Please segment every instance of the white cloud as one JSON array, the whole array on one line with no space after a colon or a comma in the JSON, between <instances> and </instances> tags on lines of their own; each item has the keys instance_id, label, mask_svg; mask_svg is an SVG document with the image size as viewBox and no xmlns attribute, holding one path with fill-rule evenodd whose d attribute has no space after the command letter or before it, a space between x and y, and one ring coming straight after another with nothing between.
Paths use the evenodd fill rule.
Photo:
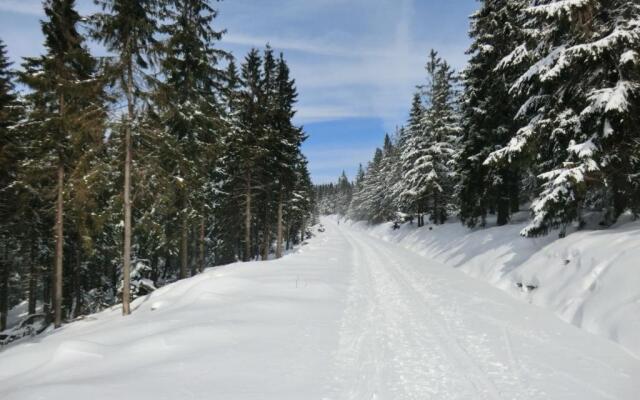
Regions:
<instances>
[{"instance_id":1,"label":"white cloud","mask_svg":"<svg viewBox=\"0 0 640 400\"><path fill-rule=\"evenodd\" d=\"M4 11L11 12L34 15L44 15L41 1L37 0L0 0L0 11Z\"/></svg>"},{"instance_id":2,"label":"white cloud","mask_svg":"<svg viewBox=\"0 0 640 400\"><path fill-rule=\"evenodd\" d=\"M310 2L282 0L283 4L275 10L271 1L265 1L259 12L266 16L260 20L272 21L267 27L245 23L253 16L240 13L243 26L233 29L238 20L230 19L229 33L222 41L228 46L239 48L235 55L241 57L247 46L262 48L267 42L277 50L285 51L300 93L300 107L299 120L310 121L337 119L365 116L373 116L382 118L388 130L404 122L415 86L424 82L424 67L429 49L436 48L455 67L462 67L466 59L464 53L467 43L456 44L416 39L414 24L420 23L416 16L414 0L386 0L370 1L326 0ZM352 14L362 19L358 21L333 21L329 19L314 23L314 18L322 12L324 18L332 14L338 19ZM289 26L298 24L310 20L308 28L287 30ZM243 11L256 13L247 3L237 2ZM350 22L359 22L361 31L355 32ZM225 14L225 3L221 3L221 12ZM275 23L281 28L274 32ZM333 29L321 29L327 25Z\"/></svg>"}]
</instances>

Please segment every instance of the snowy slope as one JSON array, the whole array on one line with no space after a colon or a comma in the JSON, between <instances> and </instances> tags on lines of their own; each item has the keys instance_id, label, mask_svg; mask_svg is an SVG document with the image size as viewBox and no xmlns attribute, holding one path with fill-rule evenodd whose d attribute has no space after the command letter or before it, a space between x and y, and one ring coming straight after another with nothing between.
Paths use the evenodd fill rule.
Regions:
<instances>
[{"instance_id":1,"label":"snowy slope","mask_svg":"<svg viewBox=\"0 0 640 400\"><path fill-rule=\"evenodd\" d=\"M373 235L462 270L473 277L485 280L519 298L536 305L551 309L564 320L619 343L640 358L640 222L628 222L606 230L575 232L560 240L554 235L536 239L524 238L517 235L527 223L469 231L458 223L453 222L440 226L428 226L417 230L414 225L406 224L394 231L389 223L371 227L361 223L354 224L360 229L364 229ZM527 286L536 288L528 291Z\"/></svg>"},{"instance_id":2,"label":"snowy slope","mask_svg":"<svg viewBox=\"0 0 640 400\"><path fill-rule=\"evenodd\" d=\"M163 288L134 304L134 314L123 319L118 310L106 311L29 342L20 343L0 352L0 400L55 399L275 399L361 400L448 399L636 399L640 386L640 362L614 343L563 322L544 309L519 301L499 290L435 261L328 218L323 220L328 229L296 253L277 261L229 265Z\"/></svg>"}]
</instances>

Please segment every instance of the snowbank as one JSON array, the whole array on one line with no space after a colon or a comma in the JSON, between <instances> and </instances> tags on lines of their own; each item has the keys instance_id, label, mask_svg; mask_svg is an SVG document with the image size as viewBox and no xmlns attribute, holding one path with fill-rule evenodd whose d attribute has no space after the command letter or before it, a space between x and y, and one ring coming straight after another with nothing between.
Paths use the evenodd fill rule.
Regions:
<instances>
[{"instance_id":1,"label":"snowbank","mask_svg":"<svg viewBox=\"0 0 640 400\"><path fill-rule=\"evenodd\" d=\"M592 333L603 336L620 344L635 356L640 358L640 222L627 222L607 230L574 232L561 240L553 235L535 239L522 238L518 234L526 224L522 223L470 231L455 221L441 226L428 225L418 230L415 225L405 224L397 230L392 230L392 223L370 226L358 221L354 226L366 230L374 236L395 243L420 254L461 270L473 277L484 280L530 303L553 310L559 317Z\"/></svg>"}]
</instances>

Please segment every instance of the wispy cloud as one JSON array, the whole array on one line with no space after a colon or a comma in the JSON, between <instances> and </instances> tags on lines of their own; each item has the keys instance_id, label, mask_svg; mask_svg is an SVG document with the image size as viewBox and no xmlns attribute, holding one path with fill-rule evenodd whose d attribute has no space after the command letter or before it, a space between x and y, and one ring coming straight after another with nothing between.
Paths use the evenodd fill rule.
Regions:
<instances>
[{"instance_id":1,"label":"wispy cloud","mask_svg":"<svg viewBox=\"0 0 640 400\"><path fill-rule=\"evenodd\" d=\"M284 4L275 11L274 1L265 0L259 12L265 16L261 21L272 21L267 27L257 24L246 24L250 17L234 8L231 2L221 4L222 15L240 15L239 19L230 18L229 33L222 42L241 57L247 47L263 47L267 42L276 49L285 52L301 93L299 120L308 121L349 118L355 116L377 116L384 119L386 127L391 129L404 121L414 87L424 81L424 66L429 48L441 49L441 55L456 67L462 67L467 57L463 54L468 43L446 41L442 38L416 37L416 24L424 23L415 17L419 14L415 0L387 0L369 1L325 0L305 3L303 8L299 1L281 0ZM247 3L239 0L235 5L243 11L248 11ZM274 23L282 28L273 33ZM242 21L242 29L233 26Z\"/></svg>"},{"instance_id":2,"label":"wispy cloud","mask_svg":"<svg viewBox=\"0 0 640 400\"><path fill-rule=\"evenodd\" d=\"M0 0L0 11L10 12L17 13L33 15L39 15L37 16L44 15L41 1L37 0Z\"/></svg>"}]
</instances>

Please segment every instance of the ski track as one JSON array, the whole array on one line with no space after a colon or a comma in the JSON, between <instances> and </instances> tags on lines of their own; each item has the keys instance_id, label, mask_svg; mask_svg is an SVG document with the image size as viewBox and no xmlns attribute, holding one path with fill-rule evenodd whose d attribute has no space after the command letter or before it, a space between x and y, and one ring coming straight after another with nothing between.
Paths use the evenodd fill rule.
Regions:
<instances>
[{"instance_id":1,"label":"ski track","mask_svg":"<svg viewBox=\"0 0 640 400\"><path fill-rule=\"evenodd\" d=\"M340 233L352 248L351 263L353 267L346 309L341 326L339 348L336 354L336 376L332 399L356 400L393 399L542 399L547 398L610 399L625 398L583 378L579 374L553 366L553 362L530 357L519 357L517 343L526 344L527 349L549 346L551 352L562 352L567 356L588 361L589 366L608 371L621 380L620 393L633 393L633 384L628 375L599 359L580 354L568 347L553 342L554 335L525 329L490 313L511 308L507 301L501 302L455 287L431 268L425 268L427 259L356 230L341 228ZM553 377L569 384L550 393L541 384ZM467 306L485 306L490 312L470 315ZM446 269L447 273L461 274L435 262L437 268ZM478 321L480 327L488 327L486 333L471 325Z\"/></svg>"}]
</instances>

